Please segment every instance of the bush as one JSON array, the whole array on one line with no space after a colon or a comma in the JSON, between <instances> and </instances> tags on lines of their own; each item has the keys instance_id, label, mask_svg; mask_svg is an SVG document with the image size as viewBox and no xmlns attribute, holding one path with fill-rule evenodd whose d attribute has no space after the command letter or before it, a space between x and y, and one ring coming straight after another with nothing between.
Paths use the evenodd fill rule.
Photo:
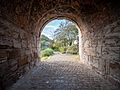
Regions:
<instances>
[{"instance_id":1,"label":"bush","mask_svg":"<svg viewBox=\"0 0 120 90\"><path fill-rule=\"evenodd\" d=\"M60 47L59 50L61 53L65 53L66 51L66 47Z\"/></svg>"},{"instance_id":2,"label":"bush","mask_svg":"<svg viewBox=\"0 0 120 90\"><path fill-rule=\"evenodd\" d=\"M73 46L69 46L66 51L66 53L73 54L78 54L78 50L77 45L71 45Z\"/></svg>"},{"instance_id":3,"label":"bush","mask_svg":"<svg viewBox=\"0 0 120 90\"><path fill-rule=\"evenodd\" d=\"M59 51L60 43L58 42L54 42L52 48L54 51Z\"/></svg>"},{"instance_id":4,"label":"bush","mask_svg":"<svg viewBox=\"0 0 120 90\"><path fill-rule=\"evenodd\" d=\"M41 56L44 57L49 56L54 54L54 51L50 48L48 48L46 49L41 52Z\"/></svg>"}]
</instances>

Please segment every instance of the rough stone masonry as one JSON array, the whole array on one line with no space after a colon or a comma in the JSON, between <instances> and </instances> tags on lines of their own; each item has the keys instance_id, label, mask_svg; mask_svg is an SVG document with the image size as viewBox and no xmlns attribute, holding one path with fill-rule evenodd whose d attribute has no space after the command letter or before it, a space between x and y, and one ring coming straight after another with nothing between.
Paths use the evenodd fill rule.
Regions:
<instances>
[{"instance_id":1,"label":"rough stone masonry","mask_svg":"<svg viewBox=\"0 0 120 90\"><path fill-rule=\"evenodd\" d=\"M120 1L118 0L12 0L14 1L8 0L0 0L0 89L4 89L6 87L10 85L20 78L24 73L28 71L35 66L39 59L39 47L38 45L40 41L39 38L43 27L50 21L57 18L67 18L75 22L79 26L82 36L80 37L81 39L80 49L81 51L80 57L81 59L85 64L90 66L100 74L107 80L114 84L119 86L120 84Z\"/></svg>"}]
</instances>

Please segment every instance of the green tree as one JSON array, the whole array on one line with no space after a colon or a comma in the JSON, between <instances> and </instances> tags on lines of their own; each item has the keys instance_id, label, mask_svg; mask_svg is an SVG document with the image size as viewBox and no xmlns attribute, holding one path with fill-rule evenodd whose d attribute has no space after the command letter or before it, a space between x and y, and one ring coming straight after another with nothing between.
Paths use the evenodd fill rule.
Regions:
<instances>
[{"instance_id":1,"label":"green tree","mask_svg":"<svg viewBox=\"0 0 120 90\"><path fill-rule=\"evenodd\" d=\"M72 46L75 39L76 41L76 36L78 35L78 31L75 25L75 24L72 23L68 21L64 22L66 23L61 23L59 27L55 32L54 37L55 37L54 40L54 47L56 47L59 51L59 49L63 51L61 52L65 52L62 50L65 50L66 51L69 46L70 48L71 44Z\"/></svg>"}]
</instances>

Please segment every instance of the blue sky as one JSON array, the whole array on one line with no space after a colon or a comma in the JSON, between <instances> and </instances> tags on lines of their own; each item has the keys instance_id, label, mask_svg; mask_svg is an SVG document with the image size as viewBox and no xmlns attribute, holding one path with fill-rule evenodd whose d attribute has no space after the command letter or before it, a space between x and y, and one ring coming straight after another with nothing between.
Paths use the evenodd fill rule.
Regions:
<instances>
[{"instance_id":1,"label":"blue sky","mask_svg":"<svg viewBox=\"0 0 120 90\"><path fill-rule=\"evenodd\" d=\"M66 20L65 19L61 19L61 20L56 19L52 21L47 24L44 28L41 34L43 34L48 37L52 39L53 39L53 36L54 32L59 26L61 22L66 22Z\"/></svg>"}]
</instances>

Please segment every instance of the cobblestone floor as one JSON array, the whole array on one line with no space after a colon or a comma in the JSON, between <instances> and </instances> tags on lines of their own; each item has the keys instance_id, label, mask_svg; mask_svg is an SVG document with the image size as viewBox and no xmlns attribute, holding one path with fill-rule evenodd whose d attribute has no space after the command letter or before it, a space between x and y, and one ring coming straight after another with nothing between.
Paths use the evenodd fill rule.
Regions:
<instances>
[{"instance_id":1,"label":"cobblestone floor","mask_svg":"<svg viewBox=\"0 0 120 90\"><path fill-rule=\"evenodd\" d=\"M81 61L74 60L74 58L69 55L58 54L53 56L47 61L41 62L39 66L33 69L27 74L19 80L18 81L18 82L13 85L9 90L119 90L113 86L109 83L104 80L96 73L80 62Z\"/></svg>"}]
</instances>

